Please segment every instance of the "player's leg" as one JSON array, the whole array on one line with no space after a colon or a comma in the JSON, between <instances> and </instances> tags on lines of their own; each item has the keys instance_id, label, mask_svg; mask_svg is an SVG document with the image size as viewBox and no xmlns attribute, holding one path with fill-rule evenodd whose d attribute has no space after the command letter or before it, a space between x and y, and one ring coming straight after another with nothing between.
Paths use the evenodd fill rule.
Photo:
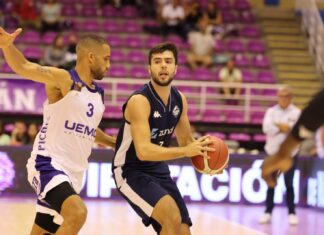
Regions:
<instances>
[{"instance_id":1,"label":"player's leg","mask_svg":"<svg viewBox=\"0 0 324 235\"><path fill-rule=\"evenodd\" d=\"M61 226L60 226L55 234L58 235L73 235L78 233L85 222L87 214L87 210L85 205L81 198L74 190L69 182L64 182L54 188L47 193L44 199L51 207L58 211L63 218L63 222Z\"/></svg>"},{"instance_id":2,"label":"player's leg","mask_svg":"<svg viewBox=\"0 0 324 235\"><path fill-rule=\"evenodd\" d=\"M293 181L295 169L296 169L297 161L297 157L294 157L292 166L284 175L284 179L287 192L286 193L286 200L288 208L288 213L291 214L295 214L295 210L294 195Z\"/></svg>"},{"instance_id":3,"label":"player's leg","mask_svg":"<svg viewBox=\"0 0 324 235\"><path fill-rule=\"evenodd\" d=\"M169 195L165 195L165 196L161 198L155 206L152 213L151 217L159 223L161 227L159 235L170 235L168 234L180 235L181 225L181 217L179 209L176 203L173 198ZM156 227L155 230L157 230Z\"/></svg>"},{"instance_id":4,"label":"player's leg","mask_svg":"<svg viewBox=\"0 0 324 235\"><path fill-rule=\"evenodd\" d=\"M189 235L191 234L190 229L191 224L192 226L192 222L190 218L189 213L182 196L176 184L172 179L171 177L165 177L167 178L159 179L159 181L160 185L166 190L176 204L176 208L177 207L180 214L181 222L179 233L181 235Z\"/></svg>"},{"instance_id":5,"label":"player's leg","mask_svg":"<svg viewBox=\"0 0 324 235\"><path fill-rule=\"evenodd\" d=\"M54 218L54 216L45 213L37 212L36 215L35 221L31 231L30 235L46 235L55 234L60 225L57 224L53 222Z\"/></svg>"}]
</instances>

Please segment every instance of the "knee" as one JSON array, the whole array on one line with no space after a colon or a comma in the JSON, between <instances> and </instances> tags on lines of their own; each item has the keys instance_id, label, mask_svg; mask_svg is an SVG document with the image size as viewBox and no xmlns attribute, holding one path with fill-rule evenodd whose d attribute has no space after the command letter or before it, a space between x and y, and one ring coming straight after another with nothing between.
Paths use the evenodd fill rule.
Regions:
<instances>
[{"instance_id":1,"label":"knee","mask_svg":"<svg viewBox=\"0 0 324 235\"><path fill-rule=\"evenodd\" d=\"M87 215L87 210L86 206L82 203L77 204L70 205L63 211L62 209L62 215L64 219L64 220L68 220L72 223L81 224L85 222Z\"/></svg>"}]
</instances>

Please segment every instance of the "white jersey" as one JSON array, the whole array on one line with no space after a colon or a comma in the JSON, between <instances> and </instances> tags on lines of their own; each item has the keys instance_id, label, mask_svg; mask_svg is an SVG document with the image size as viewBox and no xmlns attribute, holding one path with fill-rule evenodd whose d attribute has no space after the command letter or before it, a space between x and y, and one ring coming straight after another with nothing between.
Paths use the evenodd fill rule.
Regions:
<instances>
[{"instance_id":1,"label":"white jersey","mask_svg":"<svg viewBox=\"0 0 324 235\"><path fill-rule=\"evenodd\" d=\"M37 155L50 158L51 165L55 168L63 171L69 176L76 191L80 191L83 175L88 166L88 157L90 156L95 138L97 128L102 118L104 110L103 99L103 90L94 83L95 88L89 88L84 83L80 91L71 89L62 99L52 104L45 104L43 112L43 124L41 129L37 135L34 143L31 158L28 160L27 169L34 168L37 163ZM77 82L82 82L74 70L70 72L74 81L73 86Z\"/></svg>"},{"instance_id":2,"label":"white jersey","mask_svg":"<svg viewBox=\"0 0 324 235\"><path fill-rule=\"evenodd\" d=\"M263 121L263 126L262 124L263 131L266 135L266 141L265 150L267 154L271 155L276 153L279 149L280 145L286 138L288 134L280 132L278 126L277 128L276 123L284 123L288 124L291 128L295 124L299 117L301 112L299 108L292 104L291 104L285 109L283 109L278 105L271 107L266 111ZM296 150L293 155L294 155L299 151Z\"/></svg>"}]
</instances>

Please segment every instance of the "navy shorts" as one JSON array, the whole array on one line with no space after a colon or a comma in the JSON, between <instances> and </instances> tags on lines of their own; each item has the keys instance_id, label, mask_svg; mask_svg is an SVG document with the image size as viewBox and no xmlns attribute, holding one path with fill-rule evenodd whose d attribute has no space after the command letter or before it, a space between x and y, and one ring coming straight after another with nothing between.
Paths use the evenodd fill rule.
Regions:
<instances>
[{"instance_id":1,"label":"navy shorts","mask_svg":"<svg viewBox=\"0 0 324 235\"><path fill-rule=\"evenodd\" d=\"M186 224L191 227L192 223L188 211L181 194L176 184L170 176L159 177L159 176L149 174L138 171L127 172L122 174L122 171L120 167L114 168L114 176L117 186L117 188L124 198L129 202L132 207L141 218L145 226L149 226L151 224L159 234L161 227L156 221L151 218L152 213L155 206L160 199L166 195L170 195L175 201L180 211L182 219L182 223ZM120 176L123 175L124 177Z\"/></svg>"}]
</instances>

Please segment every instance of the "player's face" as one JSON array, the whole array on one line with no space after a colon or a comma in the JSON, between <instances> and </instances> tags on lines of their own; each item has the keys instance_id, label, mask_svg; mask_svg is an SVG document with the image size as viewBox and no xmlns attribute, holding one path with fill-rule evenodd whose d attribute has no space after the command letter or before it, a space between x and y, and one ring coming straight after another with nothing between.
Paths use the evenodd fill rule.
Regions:
<instances>
[{"instance_id":1,"label":"player's face","mask_svg":"<svg viewBox=\"0 0 324 235\"><path fill-rule=\"evenodd\" d=\"M151 65L148 66L149 73L153 81L154 82L158 85L163 86L168 86L172 81L176 73L177 67L175 63L175 59L172 52L170 51L164 51L163 53L153 54L151 60Z\"/></svg>"},{"instance_id":2,"label":"player's face","mask_svg":"<svg viewBox=\"0 0 324 235\"><path fill-rule=\"evenodd\" d=\"M90 70L92 75L95 80L102 80L105 76L110 66L110 48L107 44L103 44L101 48L102 50L97 51L95 57L94 62L91 67Z\"/></svg>"}]
</instances>

